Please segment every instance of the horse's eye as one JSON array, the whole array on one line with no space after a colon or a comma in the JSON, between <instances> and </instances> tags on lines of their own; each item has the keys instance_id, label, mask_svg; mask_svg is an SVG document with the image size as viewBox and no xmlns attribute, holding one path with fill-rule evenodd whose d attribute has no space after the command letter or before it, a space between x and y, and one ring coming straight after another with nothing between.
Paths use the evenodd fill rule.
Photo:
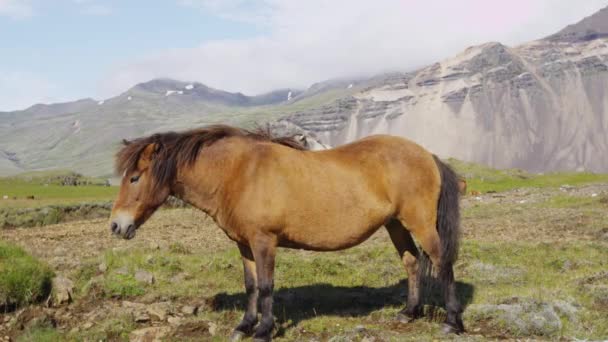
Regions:
<instances>
[{"instance_id":1,"label":"horse's eye","mask_svg":"<svg viewBox=\"0 0 608 342\"><path fill-rule=\"evenodd\" d=\"M138 182L138 181L140 177L139 175L137 176L135 176L131 177L130 181L131 183L135 183Z\"/></svg>"}]
</instances>

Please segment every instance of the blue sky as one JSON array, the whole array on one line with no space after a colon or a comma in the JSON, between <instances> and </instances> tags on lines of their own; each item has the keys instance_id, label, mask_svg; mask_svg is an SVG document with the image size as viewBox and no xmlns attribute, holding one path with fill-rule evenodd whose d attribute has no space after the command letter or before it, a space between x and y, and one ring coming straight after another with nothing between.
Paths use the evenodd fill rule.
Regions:
<instances>
[{"instance_id":1,"label":"blue sky","mask_svg":"<svg viewBox=\"0 0 608 342\"><path fill-rule=\"evenodd\" d=\"M165 49L187 48L208 40L223 39L244 39L263 34L264 30L261 26L228 19L202 7L190 6L170 1L108 1L41 0L25 2L29 9L24 13L0 13L0 74L24 74L25 78L39 78L40 82L49 82L49 100L94 96L98 93L98 82L104 78L104 74L122 62ZM0 102L0 109L10 109L3 106Z\"/></svg>"},{"instance_id":2,"label":"blue sky","mask_svg":"<svg viewBox=\"0 0 608 342\"><path fill-rule=\"evenodd\" d=\"M492 41L515 44L542 37L581 19L608 4L608 0L587 0L582 3L566 0L514 0L507 2L476 0L447 1L379 0L372 1L338 0L333 1L221 0L0 0L0 110L15 110L39 102L65 101L85 97L101 99L116 95L137 83L156 77L170 77L188 81L198 81L217 88L248 93L258 93L282 87L307 87L312 83L330 78L366 75L384 71L407 70L448 57L471 45Z\"/></svg>"}]
</instances>

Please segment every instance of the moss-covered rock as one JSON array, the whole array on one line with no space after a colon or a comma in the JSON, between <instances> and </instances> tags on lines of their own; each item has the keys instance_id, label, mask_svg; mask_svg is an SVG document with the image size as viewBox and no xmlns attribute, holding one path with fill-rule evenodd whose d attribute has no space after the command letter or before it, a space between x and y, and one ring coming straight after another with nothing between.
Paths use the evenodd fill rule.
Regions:
<instances>
[{"instance_id":1,"label":"moss-covered rock","mask_svg":"<svg viewBox=\"0 0 608 342\"><path fill-rule=\"evenodd\" d=\"M505 331L514 336L555 336L559 334L563 325L562 318L572 322L577 322L577 310L576 306L562 300L558 300L554 302L541 302L528 298L514 298L500 304L480 304L470 305L465 312L465 318L472 319L478 321L482 320L497 329Z\"/></svg>"}]
</instances>

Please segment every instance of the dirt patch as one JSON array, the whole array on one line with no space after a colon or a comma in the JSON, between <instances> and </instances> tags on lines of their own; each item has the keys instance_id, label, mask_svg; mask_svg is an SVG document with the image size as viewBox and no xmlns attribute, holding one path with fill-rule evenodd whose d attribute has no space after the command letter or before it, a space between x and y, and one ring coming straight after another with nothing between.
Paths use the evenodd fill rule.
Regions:
<instances>
[{"instance_id":1,"label":"dirt patch","mask_svg":"<svg viewBox=\"0 0 608 342\"><path fill-rule=\"evenodd\" d=\"M125 240L117 238L111 235L107 218L87 221L77 221L41 227L0 230L0 238L17 243L33 255L46 261L57 270L71 270L82 265L83 260L101 256L106 249L125 250L133 248L157 248L168 249L177 241L187 250L214 250L236 247L213 222L209 217L196 209L172 209L159 211L139 230L135 239L131 240Z\"/></svg>"}]
</instances>

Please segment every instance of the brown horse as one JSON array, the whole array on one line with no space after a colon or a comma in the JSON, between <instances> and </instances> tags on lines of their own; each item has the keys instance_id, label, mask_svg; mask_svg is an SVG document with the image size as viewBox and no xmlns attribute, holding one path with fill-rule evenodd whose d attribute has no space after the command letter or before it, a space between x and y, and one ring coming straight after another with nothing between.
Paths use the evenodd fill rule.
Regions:
<instances>
[{"instance_id":1,"label":"brown horse","mask_svg":"<svg viewBox=\"0 0 608 342\"><path fill-rule=\"evenodd\" d=\"M413 142L393 136L372 136L337 148L315 152L304 150L295 140L270 136L227 126L211 126L181 133L162 133L127 142L117 155L116 170L123 175L120 191L112 211L111 232L126 239L134 238L137 230L170 195L178 197L207 213L239 248L244 266L244 279L248 302L246 313L234 332L233 341L254 333L255 340L269 341L274 325L272 310L273 275L277 247L330 251L345 249L362 243L382 226L386 227L408 274L409 290L406 308L399 313L399 321L408 322L422 315L419 291L419 280L430 268L424 258L428 255L443 284L447 313L444 331L460 333L464 330L461 318L462 309L456 297L452 264L457 257L459 222L459 195L458 178L454 172L437 158ZM420 253L412 238L417 240L424 253ZM261 320L258 324L258 299L260 303Z\"/></svg>"}]
</instances>

